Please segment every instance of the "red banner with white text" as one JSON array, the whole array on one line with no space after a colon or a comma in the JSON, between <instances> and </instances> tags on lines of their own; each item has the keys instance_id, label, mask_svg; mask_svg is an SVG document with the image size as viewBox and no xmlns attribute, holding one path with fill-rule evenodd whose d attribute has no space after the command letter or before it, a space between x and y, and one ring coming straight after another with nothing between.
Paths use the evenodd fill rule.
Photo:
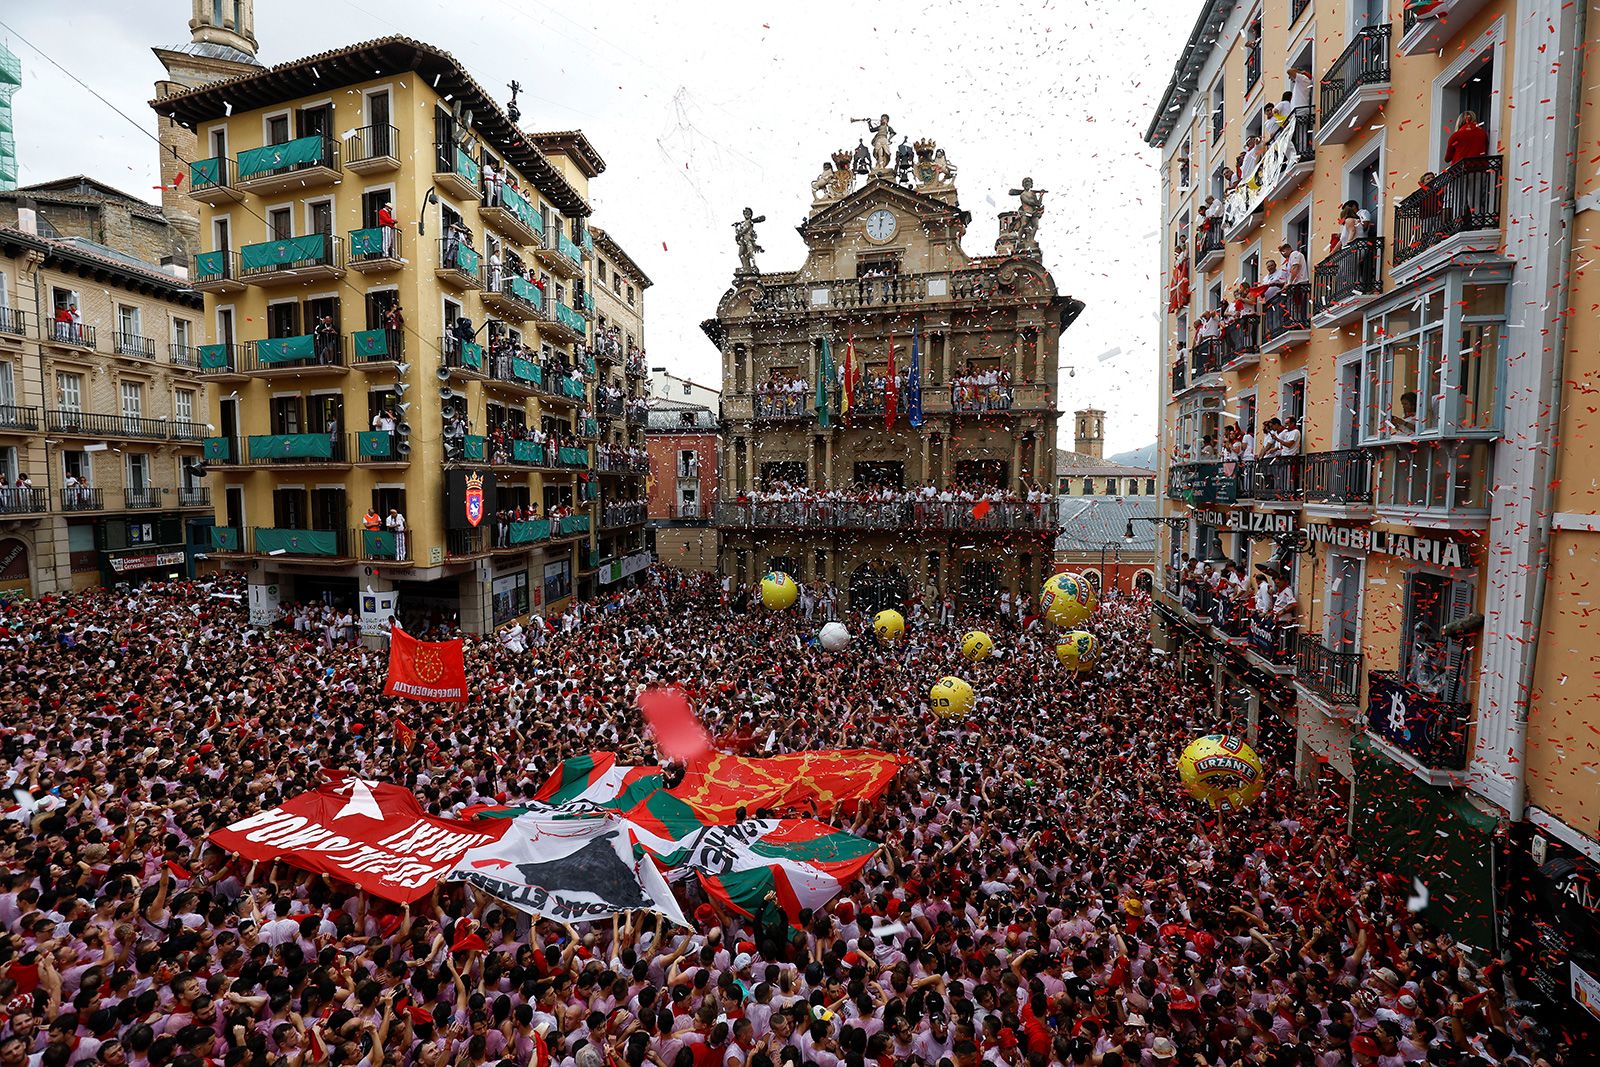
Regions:
<instances>
[{"instance_id":1,"label":"red banner with white text","mask_svg":"<svg viewBox=\"0 0 1600 1067\"><path fill-rule=\"evenodd\" d=\"M416 797L403 787L330 771L326 784L211 833L210 840L220 848L254 862L282 861L305 870L327 874L379 897L399 903L412 902L426 895L469 849L498 840L510 820L455 821L426 815Z\"/></svg>"},{"instance_id":2,"label":"red banner with white text","mask_svg":"<svg viewBox=\"0 0 1600 1067\"><path fill-rule=\"evenodd\" d=\"M465 703L467 699L467 689L462 638L441 642L419 641L396 626L391 629L390 655L384 695L409 698L414 700Z\"/></svg>"}]
</instances>

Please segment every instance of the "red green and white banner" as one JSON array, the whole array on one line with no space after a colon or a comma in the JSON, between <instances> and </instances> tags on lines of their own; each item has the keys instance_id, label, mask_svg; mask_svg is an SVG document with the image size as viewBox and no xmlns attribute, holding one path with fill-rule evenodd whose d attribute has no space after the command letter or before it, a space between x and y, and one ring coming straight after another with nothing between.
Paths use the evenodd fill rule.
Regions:
<instances>
[{"instance_id":1,"label":"red green and white banner","mask_svg":"<svg viewBox=\"0 0 1600 1067\"><path fill-rule=\"evenodd\" d=\"M659 837L639 822L629 820L640 847L655 857L671 879L695 875L708 894L730 911L760 919L776 905L791 925L797 924L801 910L820 908L840 892L873 859L879 845L812 819L780 820L748 820L727 825L704 825L679 838Z\"/></svg>"},{"instance_id":2,"label":"red green and white banner","mask_svg":"<svg viewBox=\"0 0 1600 1067\"><path fill-rule=\"evenodd\" d=\"M637 799L665 784L660 767L617 764L615 753L596 751L564 761L535 795L534 800L554 806L577 804L610 804L629 794L636 794Z\"/></svg>"}]
</instances>

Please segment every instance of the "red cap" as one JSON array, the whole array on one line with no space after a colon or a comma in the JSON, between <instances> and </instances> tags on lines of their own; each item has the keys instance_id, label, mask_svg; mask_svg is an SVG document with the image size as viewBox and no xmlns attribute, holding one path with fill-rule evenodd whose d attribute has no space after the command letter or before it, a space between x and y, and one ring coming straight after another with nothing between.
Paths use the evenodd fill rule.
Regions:
<instances>
[{"instance_id":1,"label":"red cap","mask_svg":"<svg viewBox=\"0 0 1600 1067\"><path fill-rule=\"evenodd\" d=\"M1353 1053L1375 1057L1380 1055L1380 1048L1376 1039L1369 1034L1362 1033L1354 1036L1351 1040L1351 1048Z\"/></svg>"}]
</instances>

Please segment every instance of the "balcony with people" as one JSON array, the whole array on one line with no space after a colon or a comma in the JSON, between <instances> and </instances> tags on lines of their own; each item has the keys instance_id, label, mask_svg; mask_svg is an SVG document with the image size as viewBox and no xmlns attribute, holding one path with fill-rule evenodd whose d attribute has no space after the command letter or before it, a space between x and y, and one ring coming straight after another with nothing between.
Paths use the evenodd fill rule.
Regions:
<instances>
[{"instance_id":1,"label":"balcony with people","mask_svg":"<svg viewBox=\"0 0 1600 1067\"><path fill-rule=\"evenodd\" d=\"M595 447L595 470L600 473L618 475L641 476L649 474L649 455L645 448L616 444L600 444Z\"/></svg>"},{"instance_id":2,"label":"balcony with people","mask_svg":"<svg viewBox=\"0 0 1600 1067\"><path fill-rule=\"evenodd\" d=\"M1016 399L1009 371L1002 367L981 368L969 361L964 373L953 378L950 384L951 412L958 415L995 415L1010 412ZM904 394L905 384L900 387Z\"/></svg>"},{"instance_id":3,"label":"balcony with people","mask_svg":"<svg viewBox=\"0 0 1600 1067\"><path fill-rule=\"evenodd\" d=\"M1286 675L1293 673L1298 642L1298 597L1289 573L1278 558L1256 564L1253 570L1234 560L1201 560L1182 552L1179 563L1168 574L1168 590L1175 589L1178 605L1191 625L1210 634L1213 640L1242 652L1267 673Z\"/></svg>"},{"instance_id":4,"label":"balcony with people","mask_svg":"<svg viewBox=\"0 0 1600 1067\"><path fill-rule=\"evenodd\" d=\"M1331 64L1320 85L1320 107L1322 122L1317 134L1317 144L1345 144L1363 132L1372 118L1385 104L1391 92L1391 27L1387 22L1361 27L1354 33L1345 49Z\"/></svg>"},{"instance_id":5,"label":"balcony with people","mask_svg":"<svg viewBox=\"0 0 1600 1067\"><path fill-rule=\"evenodd\" d=\"M1400 55L1411 56L1439 53L1469 24L1472 17L1488 5L1491 0L1404 0L1402 19L1402 34L1395 48Z\"/></svg>"},{"instance_id":6,"label":"balcony with people","mask_svg":"<svg viewBox=\"0 0 1600 1067\"><path fill-rule=\"evenodd\" d=\"M449 225L439 243L440 258L434 274L437 279L458 290L481 290L485 288L486 280L482 257L478 251L472 247L472 234L457 220Z\"/></svg>"},{"instance_id":7,"label":"balcony with people","mask_svg":"<svg viewBox=\"0 0 1600 1067\"><path fill-rule=\"evenodd\" d=\"M801 486L777 485L716 504L716 525L732 530L804 529L895 532L903 530L968 534L1023 532L1041 534L1057 529L1054 499L1038 489L1025 494L993 488L967 486L895 488L858 484L845 489L816 490Z\"/></svg>"},{"instance_id":8,"label":"balcony with people","mask_svg":"<svg viewBox=\"0 0 1600 1067\"><path fill-rule=\"evenodd\" d=\"M1341 204L1337 227L1331 236L1328 255L1316 265L1313 276L1312 323L1318 327L1335 326L1347 321L1383 291L1383 238L1377 235L1369 214L1353 199Z\"/></svg>"},{"instance_id":9,"label":"balcony with people","mask_svg":"<svg viewBox=\"0 0 1600 1067\"><path fill-rule=\"evenodd\" d=\"M601 510L600 525L602 529L617 529L636 526L643 526L647 520L647 506L643 500L636 501L608 501L603 504Z\"/></svg>"},{"instance_id":10,"label":"balcony with people","mask_svg":"<svg viewBox=\"0 0 1600 1067\"><path fill-rule=\"evenodd\" d=\"M1260 223L1269 203L1282 200L1309 178L1314 168L1316 113L1311 101L1312 81L1309 71L1291 66L1279 100L1265 102L1259 117L1251 117L1242 149L1234 159L1232 167L1223 166L1220 177L1222 197L1214 209L1220 219L1223 237L1229 241L1243 241Z\"/></svg>"},{"instance_id":11,"label":"balcony with people","mask_svg":"<svg viewBox=\"0 0 1600 1067\"><path fill-rule=\"evenodd\" d=\"M330 136L320 133L312 134L239 153L236 162L237 190L263 196L269 196L293 191L296 195L315 189L337 184L342 178L339 143Z\"/></svg>"},{"instance_id":12,"label":"balcony with people","mask_svg":"<svg viewBox=\"0 0 1600 1067\"><path fill-rule=\"evenodd\" d=\"M378 274L400 269L404 263L400 228L392 213L392 205L386 204L380 209L375 225L350 231L348 264L350 269L367 274Z\"/></svg>"},{"instance_id":13,"label":"balcony with people","mask_svg":"<svg viewBox=\"0 0 1600 1067\"><path fill-rule=\"evenodd\" d=\"M343 239L328 233L313 233L295 237L285 237L243 246L239 255L240 280L254 285L266 287L303 283L308 281L337 280L346 276L345 245Z\"/></svg>"},{"instance_id":14,"label":"balcony with people","mask_svg":"<svg viewBox=\"0 0 1600 1067\"><path fill-rule=\"evenodd\" d=\"M1200 219L1196 227L1194 254L1195 258L1194 269L1201 273L1206 273L1222 263L1226 245L1223 234L1222 218L1223 202L1214 196L1207 196L1201 208Z\"/></svg>"},{"instance_id":15,"label":"balcony with people","mask_svg":"<svg viewBox=\"0 0 1600 1067\"><path fill-rule=\"evenodd\" d=\"M487 266L487 282L482 298L485 308L506 319L519 322L546 317L547 298L544 280L530 273L521 257L507 251L503 258L500 248L494 248L490 254Z\"/></svg>"},{"instance_id":16,"label":"balcony with people","mask_svg":"<svg viewBox=\"0 0 1600 1067\"><path fill-rule=\"evenodd\" d=\"M753 418L756 424L800 423L813 418L811 392L805 379L796 375L786 375L774 370L765 381L756 384L752 390Z\"/></svg>"},{"instance_id":17,"label":"balcony with people","mask_svg":"<svg viewBox=\"0 0 1600 1067\"><path fill-rule=\"evenodd\" d=\"M479 209L480 216L486 224L517 244L530 246L542 243L544 236L544 220L534 206L531 191L523 188L514 172L503 168L494 159L486 159L482 174L483 196Z\"/></svg>"},{"instance_id":18,"label":"balcony with people","mask_svg":"<svg viewBox=\"0 0 1600 1067\"><path fill-rule=\"evenodd\" d=\"M312 333L261 339L246 343L239 353L236 367L240 373L258 377L303 376L309 374L338 376L348 374L348 367L343 336L331 315L325 315L314 319Z\"/></svg>"},{"instance_id":19,"label":"balcony with people","mask_svg":"<svg viewBox=\"0 0 1600 1067\"><path fill-rule=\"evenodd\" d=\"M1421 175L1417 189L1395 205L1391 275L1398 285L1432 273L1441 266L1472 261L1497 253L1502 242L1503 156L1489 154L1488 134L1470 111L1461 114L1446 154L1446 169Z\"/></svg>"}]
</instances>

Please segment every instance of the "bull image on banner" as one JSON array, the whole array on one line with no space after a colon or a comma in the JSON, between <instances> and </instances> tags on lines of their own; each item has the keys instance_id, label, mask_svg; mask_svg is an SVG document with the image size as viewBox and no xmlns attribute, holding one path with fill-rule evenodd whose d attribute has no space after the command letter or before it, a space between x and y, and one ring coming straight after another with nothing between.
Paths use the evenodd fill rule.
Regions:
<instances>
[{"instance_id":1,"label":"bull image on banner","mask_svg":"<svg viewBox=\"0 0 1600 1067\"><path fill-rule=\"evenodd\" d=\"M652 860L635 854L630 827L618 816L580 817L525 812L511 820L485 819L480 821L509 827L496 841L468 851L446 880L464 881L524 912L570 923L604 918L632 910L653 910L681 926L689 926L663 877Z\"/></svg>"}]
</instances>

